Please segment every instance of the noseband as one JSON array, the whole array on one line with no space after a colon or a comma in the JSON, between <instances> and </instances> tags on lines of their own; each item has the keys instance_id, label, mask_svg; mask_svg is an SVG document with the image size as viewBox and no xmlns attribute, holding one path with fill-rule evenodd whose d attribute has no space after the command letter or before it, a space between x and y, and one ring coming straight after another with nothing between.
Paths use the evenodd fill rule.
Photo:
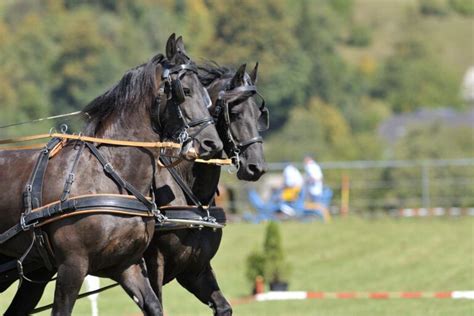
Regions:
<instances>
[{"instance_id":1,"label":"noseband","mask_svg":"<svg viewBox=\"0 0 474 316\"><path fill-rule=\"evenodd\" d=\"M162 82L159 89L157 97L155 99L155 105L152 110L152 115L156 116L156 121L161 134L163 128L160 121L161 105L161 100L164 94L166 97L168 102L170 102L177 107L178 118L183 122L180 128L171 134L171 140L176 141L182 144L190 140L194 140L196 136L204 130L208 126L214 124L214 119L210 116L205 118L188 121L183 114L181 106L185 101L186 92L181 83L181 79L188 71L197 74L197 69L194 64L186 63L167 68L165 67L162 74ZM201 126L197 131L191 134L187 131L191 128L197 127Z\"/></svg>"},{"instance_id":2,"label":"noseband","mask_svg":"<svg viewBox=\"0 0 474 316\"><path fill-rule=\"evenodd\" d=\"M247 140L241 141L240 142L232 135L229 108L229 103L239 104L256 94L263 100L259 108L261 113L260 117L263 117L263 124L259 118L259 131L264 131L268 129L268 110L265 106L265 99L259 94L255 85L248 85L246 86L242 86L232 89L225 89L220 91L216 103L215 109L213 115L212 115L215 122L220 122L219 118L222 114L224 116L224 120L222 120L225 130L225 141L229 146L232 153L232 159L235 166L239 169L240 159L240 154L243 149L255 143L263 143L263 138L259 135L255 136Z\"/></svg>"}]
</instances>

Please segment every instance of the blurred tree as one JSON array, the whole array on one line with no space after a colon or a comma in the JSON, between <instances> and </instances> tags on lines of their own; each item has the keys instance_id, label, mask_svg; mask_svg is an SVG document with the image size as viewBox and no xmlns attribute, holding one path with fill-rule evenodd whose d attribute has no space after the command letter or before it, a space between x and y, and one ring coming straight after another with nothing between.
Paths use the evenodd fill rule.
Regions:
<instances>
[{"instance_id":1,"label":"blurred tree","mask_svg":"<svg viewBox=\"0 0 474 316\"><path fill-rule=\"evenodd\" d=\"M422 14L428 15L443 16L447 14L449 9L446 0L419 0L419 9Z\"/></svg>"},{"instance_id":2,"label":"blurred tree","mask_svg":"<svg viewBox=\"0 0 474 316\"><path fill-rule=\"evenodd\" d=\"M311 69L311 57L301 50L298 44L299 33L295 31L297 17L287 12L294 10L294 2L289 2L285 0L264 0L256 2L251 0L237 1L238 0L226 1L208 0L210 13L214 18L215 37L208 43L208 57L221 63L234 66L246 62L250 65L256 61L260 61L260 72L266 75L260 77L259 86L265 97L272 106L272 126L279 127L285 121L288 110L295 104L304 101L305 90L308 85L309 76Z\"/></svg>"},{"instance_id":3,"label":"blurred tree","mask_svg":"<svg viewBox=\"0 0 474 316\"><path fill-rule=\"evenodd\" d=\"M49 68L56 55L56 46L53 38L47 34L48 25L40 23L43 17L32 11L20 16L19 24L13 27L3 24L0 27L2 46L0 50L0 72L3 77L1 95L2 103L6 110L5 120L10 122L30 119L50 113L51 107L49 96L51 85L51 78Z\"/></svg>"},{"instance_id":4,"label":"blurred tree","mask_svg":"<svg viewBox=\"0 0 474 316\"><path fill-rule=\"evenodd\" d=\"M348 18L352 15L354 7L354 0L333 0L328 2L332 9L333 9L340 15L343 17Z\"/></svg>"},{"instance_id":5,"label":"blurred tree","mask_svg":"<svg viewBox=\"0 0 474 316\"><path fill-rule=\"evenodd\" d=\"M186 44L187 50L189 50L195 58L205 58L209 55L207 49L214 36L214 31L213 16L203 0L186 0L186 5L183 14L183 22L184 26L183 31L183 36L186 40Z\"/></svg>"},{"instance_id":6,"label":"blurred tree","mask_svg":"<svg viewBox=\"0 0 474 316\"><path fill-rule=\"evenodd\" d=\"M319 160L339 160L352 159L356 157L357 151L352 142L351 130L347 122L341 113L335 107L324 102L317 98L312 98L306 107L295 107L291 110L289 118L284 127L266 140L266 156L271 161L280 161L287 160L300 161L307 153L317 154Z\"/></svg>"},{"instance_id":7,"label":"blurred tree","mask_svg":"<svg viewBox=\"0 0 474 316\"><path fill-rule=\"evenodd\" d=\"M101 54L107 53L107 42L101 38L98 26L96 15L92 13L90 9L82 8L72 13L61 16L63 19L67 19L68 22L61 21L64 27L59 35L59 42L61 49L52 66L52 71L59 76L54 81L52 94L55 110L55 112L63 113L68 111L80 109L90 101L90 90L104 84L99 81L96 70L99 66L101 61Z\"/></svg>"},{"instance_id":8,"label":"blurred tree","mask_svg":"<svg viewBox=\"0 0 474 316\"><path fill-rule=\"evenodd\" d=\"M422 40L411 38L402 41L396 48L395 54L389 58L385 66L381 71L379 83L374 90L373 95L379 98L386 99L391 105L395 112L403 112L412 111L420 107L433 107L446 106L461 107L462 103L459 95L460 79L458 80L450 70L442 65L437 64L436 60L426 46Z\"/></svg>"},{"instance_id":9,"label":"blurred tree","mask_svg":"<svg viewBox=\"0 0 474 316\"><path fill-rule=\"evenodd\" d=\"M474 1L470 0L449 0L449 4L452 9L460 14L467 16L473 16L474 14Z\"/></svg>"}]
</instances>

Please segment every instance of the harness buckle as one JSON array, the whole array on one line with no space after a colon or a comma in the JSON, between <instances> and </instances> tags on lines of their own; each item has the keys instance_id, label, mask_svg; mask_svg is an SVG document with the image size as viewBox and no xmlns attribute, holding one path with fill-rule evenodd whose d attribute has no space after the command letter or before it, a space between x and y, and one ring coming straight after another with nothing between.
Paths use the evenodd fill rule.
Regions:
<instances>
[{"instance_id":1,"label":"harness buckle","mask_svg":"<svg viewBox=\"0 0 474 316\"><path fill-rule=\"evenodd\" d=\"M152 211L155 218L157 222L157 223L161 224L167 221L169 219L164 215L157 209L153 211Z\"/></svg>"},{"instance_id":2,"label":"harness buckle","mask_svg":"<svg viewBox=\"0 0 474 316\"><path fill-rule=\"evenodd\" d=\"M70 184L72 184L73 183L75 179L75 175L74 173L70 173L68 176L67 180L65 181Z\"/></svg>"},{"instance_id":3,"label":"harness buckle","mask_svg":"<svg viewBox=\"0 0 474 316\"><path fill-rule=\"evenodd\" d=\"M114 171L114 169L110 162L107 162L103 167L104 171L105 171L109 173Z\"/></svg>"},{"instance_id":4,"label":"harness buckle","mask_svg":"<svg viewBox=\"0 0 474 316\"><path fill-rule=\"evenodd\" d=\"M180 144L182 144L187 140L189 139L189 135L186 129L182 130L184 131L181 131L177 138L177 140L178 140Z\"/></svg>"},{"instance_id":5,"label":"harness buckle","mask_svg":"<svg viewBox=\"0 0 474 316\"><path fill-rule=\"evenodd\" d=\"M240 167L240 151L237 147L234 152L235 156L231 157L232 164L231 167L228 168L228 172L231 174L233 174L239 171Z\"/></svg>"},{"instance_id":6,"label":"harness buckle","mask_svg":"<svg viewBox=\"0 0 474 316\"><path fill-rule=\"evenodd\" d=\"M209 215L210 216L206 216L202 218L204 222L205 221L211 223L217 223L216 217L215 219L214 217Z\"/></svg>"},{"instance_id":7,"label":"harness buckle","mask_svg":"<svg viewBox=\"0 0 474 316\"><path fill-rule=\"evenodd\" d=\"M23 231L27 231L28 230L32 227L35 227L39 222L40 221L36 221L30 224L27 224L25 218L25 213L22 213L20 219L20 225Z\"/></svg>"},{"instance_id":8,"label":"harness buckle","mask_svg":"<svg viewBox=\"0 0 474 316\"><path fill-rule=\"evenodd\" d=\"M23 194L23 201L25 209L28 213L31 212L32 208L32 186L33 185L29 184L25 186L25 191Z\"/></svg>"}]
</instances>

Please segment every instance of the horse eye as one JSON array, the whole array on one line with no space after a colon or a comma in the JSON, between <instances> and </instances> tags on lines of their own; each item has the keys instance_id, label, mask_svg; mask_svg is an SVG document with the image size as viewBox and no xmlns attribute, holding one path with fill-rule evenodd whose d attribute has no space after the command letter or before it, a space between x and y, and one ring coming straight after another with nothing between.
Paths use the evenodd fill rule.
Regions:
<instances>
[{"instance_id":1,"label":"horse eye","mask_svg":"<svg viewBox=\"0 0 474 316\"><path fill-rule=\"evenodd\" d=\"M241 112L237 111L230 111L229 113L232 118L239 118L241 116Z\"/></svg>"},{"instance_id":2,"label":"horse eye","mask_svg":"<svg viewBox=\"0 0 474 316\"><path fill-rule=\"evenodd\" d=\"M185 96L191 96L191 90L188 88L183 88L183 93L184 91Z\"/></svg>"}]
</instances>

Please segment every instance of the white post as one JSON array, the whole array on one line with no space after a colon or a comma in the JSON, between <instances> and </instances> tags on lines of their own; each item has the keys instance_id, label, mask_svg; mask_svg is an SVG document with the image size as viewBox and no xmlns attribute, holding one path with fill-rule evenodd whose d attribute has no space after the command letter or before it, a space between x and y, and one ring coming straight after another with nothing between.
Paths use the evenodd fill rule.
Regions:
<instances>
[{"instance_id":1,"label":"white post","mask_svg":"<svg viewBox=\"0 0 474 316\"><path fill-rule=\"evenodd\" d=\"M99 278L94 276L88 275L86 277L87 291L94 291L99 289L100 287L100 280ZM96 294L89 295L88 297L91 302L91 304L92 316L99 316L98 306L97 301L99 294L100 293L96 293Z\"/></svg>"}]
</instances>

